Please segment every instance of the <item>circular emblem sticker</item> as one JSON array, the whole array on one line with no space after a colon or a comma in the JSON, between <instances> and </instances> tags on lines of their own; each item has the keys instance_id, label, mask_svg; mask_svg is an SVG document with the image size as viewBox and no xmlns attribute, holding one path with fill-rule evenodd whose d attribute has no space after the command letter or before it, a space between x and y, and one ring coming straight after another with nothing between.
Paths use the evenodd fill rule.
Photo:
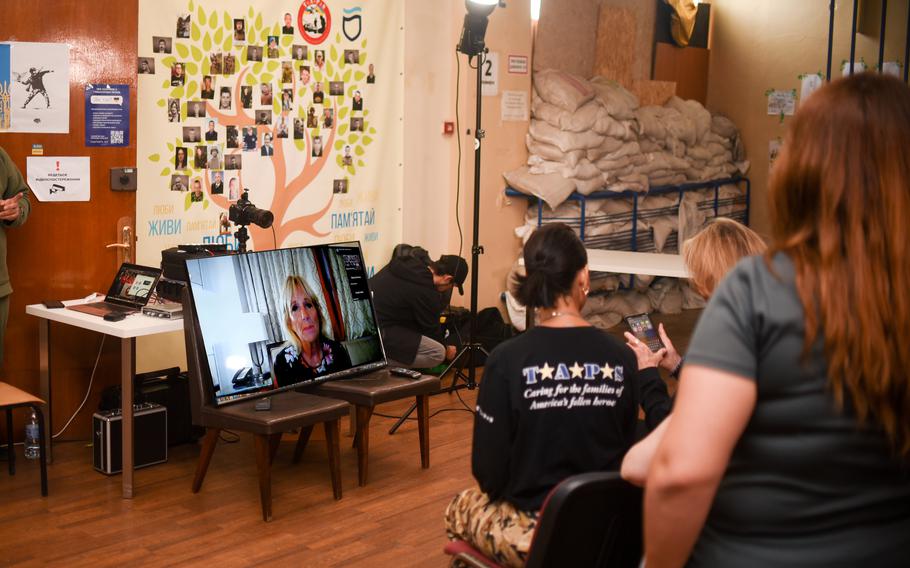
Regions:
<instances>
[{"instance_id":1,"label":"circular emblem sticker","mask_svg":"<svg viewBox=\"0 0 910 568\"><path fill-rule=\"evenodd\" d=\"M304 39L310 44L317 45L325 41L329 35L331 27L331 14L324 0L304 0L301 5L298 12L298 27Z\"/></svg>"}]
</instances>

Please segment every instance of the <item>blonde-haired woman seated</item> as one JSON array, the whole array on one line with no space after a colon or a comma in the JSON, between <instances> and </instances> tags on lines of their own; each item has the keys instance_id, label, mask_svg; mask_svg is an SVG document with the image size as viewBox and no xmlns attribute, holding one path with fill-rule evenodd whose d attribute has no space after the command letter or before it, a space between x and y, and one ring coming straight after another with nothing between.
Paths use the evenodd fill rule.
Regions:
<instances>
[{"instance_id":1,"label":"blonde-haired woman seated","mask_svg":"<svg viewBox=\"0 0 910 568\"><path fill-rule=\"evenodd\" d=\"M689 282L693 289L707 300L725 275L744 257L761 254L766 250L766 244L756 232L735 220L724 217L718 217L713 219L695 235L683 243L682 255L690 275ZM667 370L673 378L678 378L684 360L676 350L661 323L658 327L658 333L666 349L665 355L660 359L659 366ZM651 455L646 453L638 457L645 459L645 463L632 462L627 464L628 458L623 463L623 476L634 483L642 484ZM627 344L636 353L640 366L649 364L654 355L645 344L639 341L630 333L626 332ZM666 425L652 435L660 436ZM637 452L633 453L633 458L642 451L639 447Z\"/></svg>"},{"instance_id":2,"label":"blonde-haired woman seated","mask_svg":"<svg viewBox=\"0 0 910 568\"><path fill-rule=\"evenodd\" d=\"M910 211L910 88L891 76L862 72L824 86L800 105L773 170L769 190L773 239L768 256L745 259L719 284L697 326L688 353L672 418L649 471L645 488L645 550L647 568L670 566L825 566L906 566L910 516L910 352L906 345L910 322L910 264L907 216Z\"/></svg>"}]
</instances>

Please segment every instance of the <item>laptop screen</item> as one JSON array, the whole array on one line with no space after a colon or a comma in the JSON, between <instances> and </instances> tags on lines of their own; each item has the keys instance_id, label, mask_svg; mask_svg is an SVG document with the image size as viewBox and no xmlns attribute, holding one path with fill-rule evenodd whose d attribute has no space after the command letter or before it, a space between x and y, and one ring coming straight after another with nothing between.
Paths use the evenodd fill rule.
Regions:
<instances>
[{"instance_id":1,"label":"laptop screen","mask_svg":"<svg viewBox=\"0 0 910 568\"><path fill-rule=\"evenodd\" d=\"M123 263L120 268L107 294L105 301L121 305L139 308L145 306L154 290L161 273L160 269L127 263Z\"/></svg>"},{"instance_id":2,"label":"laptop screen","mask_svg":"<svg viewBox=\"0 0 910 568\"><path fill-rule=\"evenodd\" d=\"M211 377L214 400L219 405L294 387L360 374L386 366L359 242L264 251L186 260L191 293Z\"/></svg>"}]
</instances>

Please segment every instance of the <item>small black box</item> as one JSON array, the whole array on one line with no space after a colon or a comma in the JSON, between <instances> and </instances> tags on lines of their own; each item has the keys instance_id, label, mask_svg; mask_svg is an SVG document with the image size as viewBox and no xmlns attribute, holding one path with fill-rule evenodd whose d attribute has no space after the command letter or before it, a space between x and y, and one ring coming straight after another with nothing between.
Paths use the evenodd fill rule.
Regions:
<instances>
[{"instance_id":1,"label":"small black box","mask_svg":"<svg viewBox=\"0 0 910 568\"><path fill-rule=\"evenodd\" d=\"M157 404L137 404L133 406L134 416L134 444L134 468L139 468L167 461L167 409ZM120 409L96 413L93 416L93 447L94 469L109 475L122 472L122 417Z\"/></svg>"}]
</instances>

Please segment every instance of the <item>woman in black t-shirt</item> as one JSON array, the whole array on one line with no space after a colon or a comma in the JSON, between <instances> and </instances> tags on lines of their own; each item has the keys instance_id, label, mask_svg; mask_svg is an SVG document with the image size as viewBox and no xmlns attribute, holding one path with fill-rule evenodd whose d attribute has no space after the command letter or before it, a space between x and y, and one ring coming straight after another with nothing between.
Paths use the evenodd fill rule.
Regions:
<instances>
[{"instance_id":1,"label":"woman in black t-shirt","mask_svg":"<svg viewBox=\"0 0 910 568\"><path fill-rule=\"evenodd\" d=\"M459 493L445 512L448 537L463 539L504 565L522 565L526 558L538 512L548 493L563 479L579 473L618 469L624 454L634 441L639 404L644 408L649 429L657 425L669 412L669 396L656 368L663 351L656 353L651 364L639 371L634 354L617 339L590 325L580 314L590 286L585 246L566 224L550 224L534 232L524 249L527 276L520 279L517 297L526 307L537 308L540 325L494 349L487 360L477 403L473 436L472 469L479 486Z\"/></svg>"},{"instance_id":2,"label":"woman in black t-shirt","mask_svg":"<svg viewBox=\"0 0 910 568\"><path fill-rule=\"evenodd\" d=\"M309 381L321 376L350 368L351 360L344 346L339 342L323 336L322 313L317 299L301 276L291 275L286 278L284 289L284 314L283 323L288 340L286 346L279 351L273 363L273 371L280 386Z\"/></svg>"}]
</instances>

